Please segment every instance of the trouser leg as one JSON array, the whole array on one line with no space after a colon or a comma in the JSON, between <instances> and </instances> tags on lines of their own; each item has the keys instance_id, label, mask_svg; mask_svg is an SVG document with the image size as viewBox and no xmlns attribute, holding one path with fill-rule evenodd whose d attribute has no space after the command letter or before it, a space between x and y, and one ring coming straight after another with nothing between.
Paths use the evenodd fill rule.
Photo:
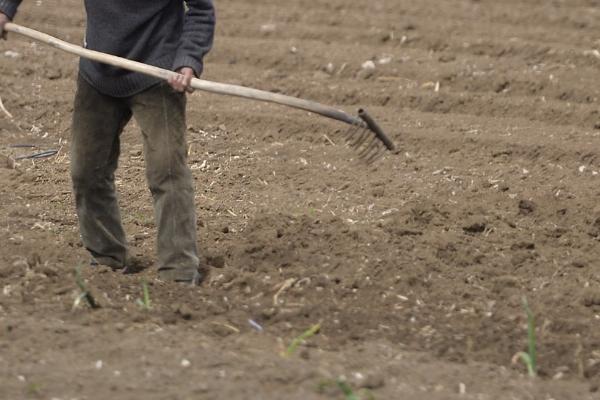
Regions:
<instances>
[{"instance_id":1,"label":"trouser leg","mask_svg":"<svg viewBox=\"0 0 600 400\"><path fill-rule=\"evenodd\" d=\"M82 78L79 76L77 92L75 97L72 128L71 159L71 173L81 237L84 245L99 263L116 268L124 267L127 256L126 236L122 226L115 190L114 173L117 168L120 149L120 134L132 114L123 100L106 96L98 92Z\"/></svg>"},{"instance_id":2,"label":"trouser leg","mask_svg":"<svg viewBox=\"0 0 600 400\"><path fill-rule=\"evenodd\" d=\"M130 101L133 114L142 130L148 185L153 197L156 223L158 228L157 242L159 265L159 275L164 279L186 281L192 279L199 265L196 237L196 218L192 175L187 163L187 145L185 136L186 128L185 118L186 98L184 94L175 92L165 83L134 96Z\"/></svg>"}]
</instances>

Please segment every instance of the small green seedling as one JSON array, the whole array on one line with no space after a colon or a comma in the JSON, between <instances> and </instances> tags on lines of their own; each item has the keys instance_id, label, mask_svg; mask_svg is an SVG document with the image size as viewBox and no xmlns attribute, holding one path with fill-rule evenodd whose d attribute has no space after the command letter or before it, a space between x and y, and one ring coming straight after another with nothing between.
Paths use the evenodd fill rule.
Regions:
<instances>
[{"instance_id":1,"label":"small green seedling","mask_svg":"<svg viewBox=\"0 0 600 400\"><path fill-rule=\"evenodd\" d=\"M346 400L375 400L375 398L370 391L366 389L362 389L357 392L354 391L346 381L340 378L335 381L328 381L322 382L319 386L319 392L321 392L327 387L336 386L344 395Z\"/></svg>"},{"instance_id":2,"label":"small green seedling","mask_svg":"<svg viewBox=\"0 0 600 400\"><path fill-rule=\"evenodd\" d=\"M321 327L320 323L314 325L310 328L297 337L293 339L291 343L282 355L286 357L292 356L297 350L300 345L306 340L318 333Z\"/></svg>"},{"instance_id":3,"label":"small green seedling","mask_svg":"<svg viewBox=\"0 0 600 400\"><path fill-rule=\"evenodd\" d=\"M337 380L336 384L340 389L344 395L346 399L347 400L360 400L358 396L356 395L352 389L345 381L341 380Z\"/></svg>"},{"instance_id":4,"label":"small green seedling","mask_svg":"<svg viewBox=\"0 0 600 400\"><path fill-rule=\"evenodd\" d=\"M81 292L81 293L77 298L74 303L73 308L77 308L80 302L85 299L89 306L93 309L101 308L100 306L88 289L81 274L81 265L76 268L75 273L76 282Z\"/></svg>"},{"instance_id":5,"label":"small green seedling","mask_svg":"<svg viewBox=\"0 0 600 400\"><path fill-rule=\"evenodd\" d=\"M149 291L146 281L142 281L142 290L143 298L141 299L137 299L137 304L141 307L146 310L150 310L151 308L151 303Z\"/></svg>"},{"instance_id":6,"label":"small green seedling","mask_svg":"<svg viewBox=\"0 0 600 400\"><path fill-rule=\"evenodd\" d=\"M35 383L32 382L27 385L27 390L28 394L32 396L40 397L42 396L42 392L41 387L39 384Z\"/></svg>"},{"instance_id":7,"label":"small green seedling","mask_svg":"<svg viewBox=\"0 0 600 400\"><path fill-rule=\"evenodd\" d=\"M536 345L535 322L534 317L529 306L527 299L523 296L523 305L527 315L528 323L528 352L521 352L517 353L515 357L520 358L524 362L527 367L528 372L529 376L533 378L537 376L537 364Z\"/></svg>"}]
</instances>

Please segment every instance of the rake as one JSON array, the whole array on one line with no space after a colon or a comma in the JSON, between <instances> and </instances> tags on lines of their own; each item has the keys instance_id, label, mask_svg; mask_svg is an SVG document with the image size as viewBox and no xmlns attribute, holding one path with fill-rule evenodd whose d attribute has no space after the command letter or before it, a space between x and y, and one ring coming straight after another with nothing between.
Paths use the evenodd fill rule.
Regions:
<instances>
[{"instance_id":1,"label":"rake","mask_svg":"<svg viewBox=\"0 0 600 400\"><path fill-rule=\"evenodd\" d=\"M393 143L380 127L364 109L358 110L358 116L354 116L335 108L312 101L242 86L222 83L193 78L190 86L195 89L212 93L238 97L283 105L294 108L307 111L348 124L350 127L345 135L346 143L358 152L359 157L370 165L383 155L386 150L392 151L396 148ZM176 72L100 52L87 49L64 41L44 33L12 23L6 23L4 30L22 35L75 55L95 61L166 80L178 75Z\"/></svg>"}]
</instances>

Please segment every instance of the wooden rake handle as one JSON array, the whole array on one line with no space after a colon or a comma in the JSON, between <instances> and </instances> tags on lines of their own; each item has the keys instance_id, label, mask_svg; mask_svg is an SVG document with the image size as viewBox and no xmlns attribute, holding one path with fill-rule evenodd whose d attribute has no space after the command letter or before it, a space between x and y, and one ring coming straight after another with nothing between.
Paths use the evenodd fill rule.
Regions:
<instances>
[{"instance_id":1,"label":"wooden rake handle","mask_svg":"<svg viewBox=\"0 0 600 400\"><path fill-rule=\"evenodd\" d=\"M352 125L368 128L367 124L360 118L355 117L335 108L315 102L280 94L260 90L237 85L227 84L193 78L191 83L191 87L198 90L214 93L279 104L311 112ZM117 67L167 80L172 77L178 75L176 72L96 51L87 49L64 41L44 33L13 23L7 23L4 28L6 31L19 34L49 45L53 47L78 56Z\"/></svg>"}]
</instances>

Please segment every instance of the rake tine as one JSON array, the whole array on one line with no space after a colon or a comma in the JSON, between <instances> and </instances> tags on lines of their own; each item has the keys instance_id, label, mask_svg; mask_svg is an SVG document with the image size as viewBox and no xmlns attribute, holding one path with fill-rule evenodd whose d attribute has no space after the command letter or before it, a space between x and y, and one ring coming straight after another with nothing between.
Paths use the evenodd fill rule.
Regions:
<instances>
[{"instance_id":1,"label":"rake tine","mask_svg":"<svg viewBox=\"0 0 600 400\"><path fill-rule=\"evenodd\" d=\"M369 154L375 149L377 149L379 144L379 140L377 138L373 138L370 143L369 143L362 148L363 149L359 151L359 157L366 159Z\"/></svg>"},{"instance_id":2,"label":"rake tine","mask_svg":"<svg viewBox=\"0 0 600 400\"><path fill-rule=\"evenodd\" d=\"M368 148L368 150L363 153L362 158L366 161L367 161L373 157L373 156L383 150L381 145L382 144L378 142Z\"/></svg>"},{"instance_id":3,"label":"rake tine","mask_svg":"<svg viewBox=\"0 0 600 400\"><path fill-rule=\"evenodd\" d=\"M368 166L374 163L385 154L385 149L380 147L369 157L369 158L365 160Z\"/></svg>"},{"instance_id":4,"label":"rake tine","mask_svg":"<svg viewBox=\"0 0 600 400\"><path fill-rule=\"evenodd\" d=\"M355 133L356 137L353 141L352 140L349 144L350 147L353 148L362 140L366 133L366 129L361 127L357 133L356 134Z\"/></svg>"},{"instance_id":5,"label":"rake tine","mask_svg":"<svg viewBox=\"0 0 600 400\"><path fill-rule=\"evenodd\" d=\"M374 137L368 137L361 145L356 147L357 152L358 150L359 155L363 155L367 153L378 140Z\"/></svg>"},{"instance_id":6,"label":"rake tine","mask_svg":"<svg viewBox=\"0 0 600 400\"><path fill-rule=\"evenodd\" d=\"M349 143L357 132L360 132L358 131L362 128L358 125L359 124L353 123L350 127L345 133L346 137L345 139L346 143Z\"/></svg>"},{"instance_id":7,"label":"rake tine","mask_svg":"<svg viewBox=\"0 0 600 400\"><path fill-rule=\"evenodd\" d=\"M358 149L365 143L365 141L369 139L369 137L372 137L372 133L368 129L364 129L358 140L352 145L353 148Z\"/></svg>"}]
</instances>

